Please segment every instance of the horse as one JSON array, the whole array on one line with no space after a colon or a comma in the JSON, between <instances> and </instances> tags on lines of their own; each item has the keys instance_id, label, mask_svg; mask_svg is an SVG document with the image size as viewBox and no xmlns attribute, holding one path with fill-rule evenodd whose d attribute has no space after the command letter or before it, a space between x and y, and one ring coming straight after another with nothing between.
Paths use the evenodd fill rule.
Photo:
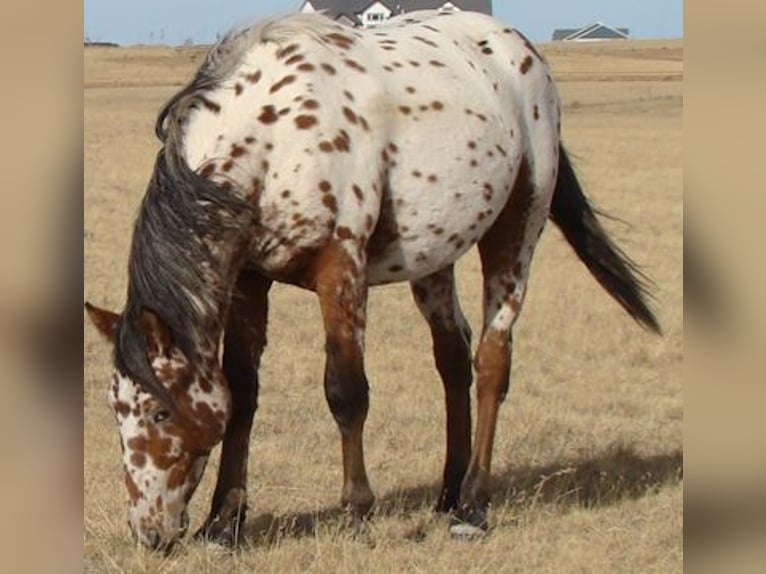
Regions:
<instances>
[{"instance_id":1,"label":"horse","mask_svg":"<svg viewBox=\"0 0 766 574\"><path fill-rule=\"evenodd\" d=\"M291 15L232 31L210 50L190 83L173 96L158 115L155 132L162 145L134 224L129 260L126 304L119 314L85 303L90 320L114 345L109 402L118 423L129 503L128 522L135 539L154 549L169 549L188 529L187 506L201 478L211 449L222 442L221 460L210 512L197 534L224 544L235 544L245 516L249 437L258 398L258 366L266 341L269 289L273 282L288 283L317 293L325 334L324 396L341 435L343 473L341 505L357 522L367 519L375 504L363 457L363 431L369 403L363 355L368 288L395 282L409 281L416 306L430 327L435 363L446 393L446 458L436 510L450 514L454 536L482 536L487 530L492 449L499 409L508 391L512 358L512 329L524 302L533 252L547 220L551 219L602 287L645 329L661 333L650 305L652 282L606 234L582 189L561 139L561 102L547 62L521 32L483 14L423 11L406 14L364 31L348 27L320 15ZM473 363L471 356L472 333L457 301L453 265L476 244L483 277L483 324ZM477 403L475 434L472 430L470 389L475 368Z\"/></svg>"}]
</instances>

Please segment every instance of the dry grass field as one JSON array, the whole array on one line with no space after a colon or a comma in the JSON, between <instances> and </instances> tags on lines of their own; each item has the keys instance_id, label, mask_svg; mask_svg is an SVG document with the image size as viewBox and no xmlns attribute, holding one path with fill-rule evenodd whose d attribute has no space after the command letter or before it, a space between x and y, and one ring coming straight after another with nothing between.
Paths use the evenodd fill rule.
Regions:
<instances>
[{"instance_id":1,"label":"dry grass field","mask_svg":"<svg viewBox=\"0 0 766 574\"><path fill-rule=\"evenodd\" d=\"M379 498L368 544L346 532L338 509L341 481L339 436L323 397L323 338L315 296L292 287L277 286L272 290L269 341L261 369L261 397L252 437L246 545L234 552L188 540L170 557L155 556L135 546L128 531L118 436L105 400L111 352L92 327L85 328L85 569L90 572L489 572L679 572L682 568L682 420L683 279L682 116L683 42L632 42L544 46L565 101L564 135L594 205L619 218L605 223L621 245L657 283L655 307L666 334L660 339L639 329L591 278L552 225L541 236L524 311L517 325L511 391L501 412L495 448L490 536L478 544L450 540L446 519L430 512L439 487L445 441L443 394L432 360L430 336L404 284L375 289L371 295L366 359L371 387L371 408L366 429L366 456L370 478ZM158 107L188 78L203 55L199 49L127 48L85 49L85 296L100 305L119 310L124 299L131 226L158 148L152 129ZM481 284L478 259L472 251L457 267L463 308L476 333L480 325ZM192 530L200 525L208 509L218 461L216 452L191 506Z\"/></svg>"}]
</instances>

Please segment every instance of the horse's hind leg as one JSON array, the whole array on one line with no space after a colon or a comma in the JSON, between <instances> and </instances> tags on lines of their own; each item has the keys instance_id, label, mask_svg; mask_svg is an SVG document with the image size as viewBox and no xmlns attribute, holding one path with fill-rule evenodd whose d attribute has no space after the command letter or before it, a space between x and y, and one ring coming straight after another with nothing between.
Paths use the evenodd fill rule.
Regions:
<instances>
[{"instance_id":1,"label":"horse's hind leg","mask_svg":"<svg viewBox=\"0 0 766 574\"><path fill-rule=\"evenodd\" d=\"M454 535L476 535L486 530L491 460L499 406L509 389L512 353L512 327L520 312L525 295L531 258L537 241L546 221L556 175L548 162L539 166L537 177L530 177L529 165L524 160L508 202L489 231L478 243L484 281L484 329L475 357L475 366L477 373L477 422L471 459L461 489L457 523L451 527Z\"/></svg>"},{"instance_id":2,"label":"horse's hind leg","mask_svg":"<svg viewBox=\"0 0 766 574\"><path fill-rule=\"evenodd\" d=\"M258 396L258 369L261 355L266 343L267 313L267 297L271 282L257 275L243 272L238 279L232 299L224 335L223 369L230 388L232 403L232 412L223 441L218 478L209 516L197 535L229 546L237 542L247 506L246 485L250 434Z\"/></svg>"},{"instance_id":3,"label":"horse's hind leg","mask_svg":"<svg viewBox=\"0 0 766 574\"><path fill-rule=\"evenodd\" d=\"M365 468L363 450L363 429L369 406L368 384L364 369L363 350L367 294L366 273L363 262L356 262L340 243L334 243L327 246L317 259L315 267L314 286L319 298L326 336L325 397L341 434L343 470L342 506L357 519L366 518L374 502L374 496L370 487Z\"/></svg>"},{"instance_id":4,"label":"horse's hind leg","mask_svg":"<svg viewBox=\"0 0 766 574\"><path fill-rule=\"evenodd\" d=\"M455 286L453 265L412 283L411 287L418 309L428 322L431 331L435 363L444 385L447 416L447 446L442 488L436 510L444 512L452 510L457 506L461 483L469 463L471 444L470 386L472 379L471 350L471 330L460 309Z\"/></svg>"}]
</instances>

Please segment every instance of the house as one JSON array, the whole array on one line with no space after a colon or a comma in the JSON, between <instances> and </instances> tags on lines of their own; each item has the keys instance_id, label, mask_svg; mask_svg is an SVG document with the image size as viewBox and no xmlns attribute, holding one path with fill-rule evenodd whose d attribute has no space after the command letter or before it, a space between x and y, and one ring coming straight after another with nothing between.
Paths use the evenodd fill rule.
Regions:
<instances>
[{"instance_id":1,"label":"house","mask_svg":"<svg viewBox=\"0 0 766 574\"><path fill-rule=\"evenodd\" d=\"M630 33L628 28L615 28L599 22L598 22L576 29L558 29L553 32L552 41L596 41L605 40L628 39Z\"/></svg>"},{"instance_id":2,"label":"house","mask_svg":"<svg viewBox=\"0 0 766 574\"><path fill-rule=\"evenodd\" d=\"M299 11L304 13L323 12L330 18L353 27L366 27L381 23L391 17L399 14L426 9L435 9L443 12L470 11L482 12L488 14L492 14L492 5L491 0L304 0Z\"/></svg>"}]
</instances>

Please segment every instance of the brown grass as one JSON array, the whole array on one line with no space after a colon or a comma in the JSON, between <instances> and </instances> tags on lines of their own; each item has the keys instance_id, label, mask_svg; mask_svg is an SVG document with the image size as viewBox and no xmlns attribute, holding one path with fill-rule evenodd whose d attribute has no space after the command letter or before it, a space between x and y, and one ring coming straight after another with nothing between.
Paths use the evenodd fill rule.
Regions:
<instances>
[{"instance_id":1,"label":"brown grass","mask_svg":"<svg viewBox=\"0 0 766 574\"><path fill-rule=\"evenodd\" d=\"M432 364L429 335L403 284L374 290L370 302L367 362L372 391L366 441L368 471L380 501L368 544L350 536L337 509L341 480L339 439L322 392L323 340L315 296L283 285L273 289L268 350L263 358L261 399L252 438L249 494L252 508L246 527L248 545L235 553L189 541L173 557L160 558L135 547L127 531L118 439L105 399L110 351L91 327L85 330L85 563L87 571L432 572L653 572L682 570L682 235L683 217L681 152L683 51L681 42L625 42L583 46L544 46L560 85L565 104L564 135L594 204L628 223L606 221L609 230L657 283L657 309L666 334L664 338L649 337L628 319L587 274L553 226L541 237L524 312L516 328L512 389L501 413L495 450L491 534L482 544L451 541L445 519L431 513L443 461L444 417L441 385ZM132 218L143 193L157 148L152 129L158 106L187 79L202 56L200 50L155 48L117 49L94 48L85 50L85 226L86 298L117 310L123 303ZM475 330L480 326L481 284L477 258L471 253L457 268L463 306ZM207 511L216 470L216 452L192 505L192 528L199 526Z\"/></svg>"}]
</instances>

